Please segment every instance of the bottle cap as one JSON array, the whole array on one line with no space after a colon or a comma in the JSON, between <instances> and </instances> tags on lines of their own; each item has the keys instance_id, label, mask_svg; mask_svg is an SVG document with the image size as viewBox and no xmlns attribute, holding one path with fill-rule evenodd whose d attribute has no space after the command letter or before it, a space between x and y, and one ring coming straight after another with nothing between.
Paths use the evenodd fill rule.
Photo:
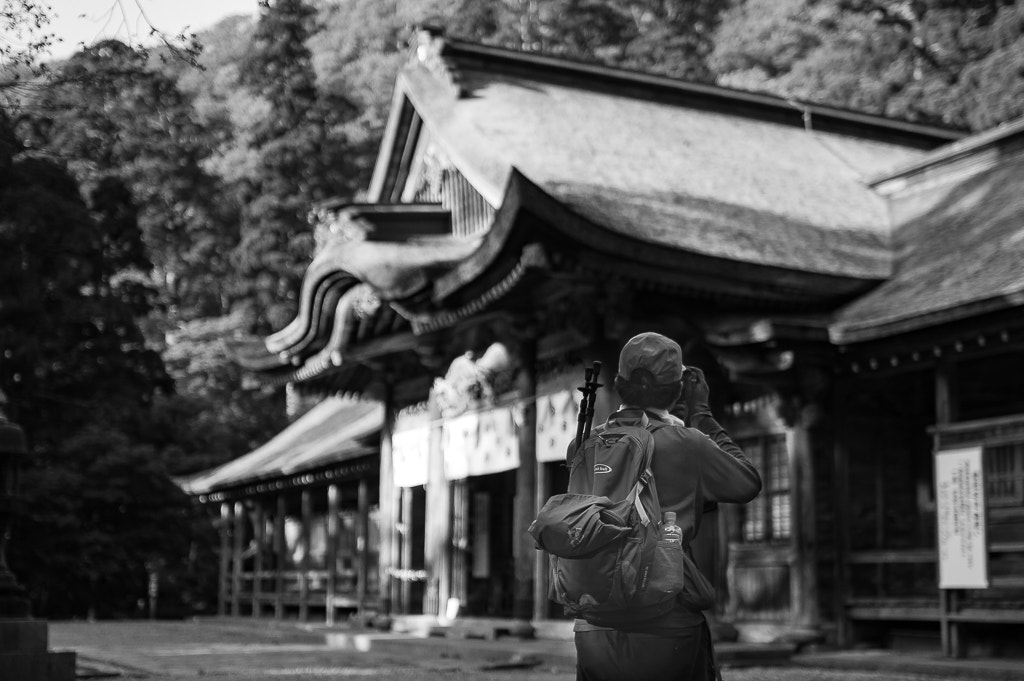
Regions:
<instances>
[{"instance_id":1,"label":"bottle cap","mask_svg":"<svg viewBox=\"0 0 1024 681\"><path fill-rule=\"evenodd\" d=\"M676 512L664 512L664 520L665 524L675 524L676 520Z\"/></svg>"}]
</instances>

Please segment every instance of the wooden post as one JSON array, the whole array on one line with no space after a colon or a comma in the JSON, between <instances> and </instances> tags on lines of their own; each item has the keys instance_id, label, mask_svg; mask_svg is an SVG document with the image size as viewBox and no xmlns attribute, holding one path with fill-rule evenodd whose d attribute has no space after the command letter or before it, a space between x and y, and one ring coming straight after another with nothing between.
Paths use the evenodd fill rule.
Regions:
<instances>
[{"instance_id":1,"label":"wooden post","mask_svg":"<svg viewBox=\"0 0 1024 681\"><path fill-rule=\"evenodd\" d=\"M367 479L361 478L358 483L357 500L358 507L357 526L357 595L358 609L361 614L364 609L367 592L367 577L369 573L368 558L369 530L369 491Z\"/></svg>"},{"instance_id":2,"label":"wooden post","mask_svg":"<svg viewBox=\"0 0 1024 681\"><path fill-rule=\"evenodd\" d=\"M301 491L301 537L300 541L303 548L301 563L299 567L300 572L299 579L299 620L303 622L308 621L309 613L309 581L311 534L312 506L312 498L310 489L304 487Z\"/></svg>"},{"instance_id":3,"label":"wooden post","mask_svg":"<svg viewBox=\"0 0 1024 681\"><path fill-rule=\"evenodd\" d=\"M549 601L547 592L549 587L549 561L546 553L533 549L534 582L533 589L533 620L538 621L548 619L549 607ZM535 462L536 469L535 490L535 498L538 509L549 495L550 477L547 465L541 462Z\"/></svg>"},{"instance_id":4,"label":"wooden post","mask_svg":"<svg viewBox=\"0 0 1024 681\"><path fill-rule=\"evenodd\" d=\"M232 563L231 559L232 505L223 501L220 506L220 525L219 529L220 539L220 555L218 601L218 615L223 616L227 615L230 592Z\"/></svg>"},{"instance_id":5,"label":"wooden post","mask_svg":"<svg viewBox=\"0 0 1024 681\"><path fill-rule=\"evenodd\" d=\"M395 566L398 538L396 527L397 519L396 507L397 501L397 492L394 484L393 433L396 412L393 403L393 394L389 386L384 401L385 411L380 438L379 499L380 546L379 550L378 577L382 610L385 615L390 615L394 607L393 580L393 570Z\"/></svg>"},{"instance_id":6,"label":"wooden post","mask_svg":"<svg viewBox=\"0 0 1024 681\"><path fill-rule=\"evenodd\" d=\"M874 499L875 528L874 546L878 549L884 549L886 544L886 519L887 515L885 489L885 465L884 455L876 448L872 453L875 478L874 483L875 501ZM885 594L885 563L878 562L875 569L876 598L883 598Z\"/></svg>"},{"instance_id":7,"label":"wooden post","mask_svg":"<svg viewBox=\"0 0 1024 681\"><path fill-rule=\"evenodd\" d=\"M251 616L256 617L261 616L262 604L262 591L263 557L266 538L266 527L263 503L261 499L254 499L254 515L255 545L256 549L253 559L253 571Z\"/></svg>"},{"instance_id":8,"label":"wooden post","mask_svg":"<svg viewBox=\"0 0 1024 681\"><path fill-rule=\"evenodd\" d=\"M284 598L286 563L286 555L287 545L285 539L285 520L287 509L287 501L284 492L280 492L277 497L276 512L274 518L274 535L275 573L275 596L274 615L276 619L280 620L284 618Z\"/></svg>"},{"instance_id":9,"label":"wooden post","mask_svg":"<svg viewBox=\"0 0 1024 681\"><path fill-rule=\"evenodd\" d=\"M835 521L835 559L833 570L835 585L835 603L837 626L837 642L842 647L852 646L853 638L850 621L846 614L846 607L850 590L847 564L850 542L849 470L846 451L843 445L845 438L839 421L836 421L833 446L833 464L834 470L833 489ZM846 414L844 402L847 392L841 384L837 387L833 414Z\"/></svg>"},{"instance_id":10,"label":"wooden post","mask_svg":"<svg viewBox=\"0 0 1024 681\"><path fill-rule=\"evenodd\" d=\"M470 503L469 485L467 478L450 482L451 524L451 536L449 544L450 567L449 572L450 577L449 596L458 599L464 610L468 597L468 577L470 569L468 558L471 540L469 529Z\"/></svg>"},{"instance_id":11,"label":"wooden post","mask_svg":"<svg viewBox=\"0 0 1024 681\"><path fill-rule=\"evenodd\" d=\"M519 467L516 472L516 489L513 504L513 557L514 565L513 614L515 618L530 620L534 612L534 589L537 552L532 537L526 532L538 512L536 441L536 342L528 337L522 341L519 354L520 368L517 380L517 391L521 407L521 419L518 432Z\"/></svg>"},{"instance_id":12,"label":"wooden post","mask_svg":"<svg viewBox=\"0 0 1024 681\"><path fill-rule=\"evenodd\" d=\"M428 479L426 490L425 558L427 574L427 586L424 598L424 613L438 615L443 613L450 593L451 579L450 569L451 551L451 500L450 487L444 473L441 415L435 399L432 395L429 404L429 413L431 422L428 462Z\"/></svg>"},{"instance_id":13,"label":"wooden post","mask_svg":"<svg viewBox=\"0 0 1024 681\"><path fill-rule=\"evenodd\" d=\"M816 494L811 433L811 427L817 419L818 411L815 406L809 405L801 408L792 429L791 447L792 459L790 470L790 496L792 507L791 544L795 559L791 569L793 621L797 626L814 628L820 626L820 615L817 570L816 531Z\"/></svg>"},{"instance_id":14,"label":"wooden post","mask_svg":"<svg viewBox=\"0 0 1024 681\"><path fill-rule=\"evenodd\" d=\"M943 359L936 365L935 380L935 421L938 426L951 424L956 420L958 409L955 386L956 382L955 366L949 359ZM943 652L947 657L959 658L964 656L964 649L960 624L949 617L959 609L959 590L939 589L940 633Z\"/></svg>"},{"instance_id":15,"label":"wooden post","mask_svg":"<svg viewBox=\"0 0 1024 681\"><path fill-rule=\"evenodd\" d=\"M413 493L411 489L399 487L398 492L400 496L401 508L401 520L404 530L400 538L401 560L401 568L408 571L412 571L414 542L413 531ZM402 612L408 612L410 608L413 584L412 579L406 578L401 582L400 595L400 608Z\"/></svg>"},{"instance_id":16,"label":"wooden post","mask_svg":"<svg viewBox=\"0 0 1024 681\"><path fill-rule=\"evenodd\" d=\"M327 489L327 575L325 609L326 607L325 620L327 625L332 627L335 622L335 612L334 601L337 585L336 565L337 561L339 510L339 502L340 496L338 484L331 483Z\"/></svg>"},{"instance_id":17,"label":"wooden post","mask_svg":"<svg viewBox=\"0 0 1024 681\"><path fill-rule=\"evenodd\" d=\"M242 544L245 532L245 514L243 501L235 501L234 506L234 529L232 547L232 579L231 614L236 617L240 615L242 568Z\"/></svg>"}]
</instances>

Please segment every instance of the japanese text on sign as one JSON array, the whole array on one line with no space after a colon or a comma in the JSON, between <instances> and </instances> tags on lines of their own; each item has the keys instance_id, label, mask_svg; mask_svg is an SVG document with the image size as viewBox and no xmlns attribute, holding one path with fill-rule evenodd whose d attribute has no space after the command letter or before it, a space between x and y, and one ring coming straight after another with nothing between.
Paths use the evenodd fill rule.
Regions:
<instances>
[{"instance_id":1,"label":"japanese text on sign","mask_svg":"<svg viewBox=\"0 0 1024 681\"><path fill-rule=\"evenodd\" d=\"M938 530L939 586L945 589L968 588L973 589L988 588L988 551L986 533L985 497L982 447L937 451L935 458L936 503Z\"/></svg>"}]
</instances>

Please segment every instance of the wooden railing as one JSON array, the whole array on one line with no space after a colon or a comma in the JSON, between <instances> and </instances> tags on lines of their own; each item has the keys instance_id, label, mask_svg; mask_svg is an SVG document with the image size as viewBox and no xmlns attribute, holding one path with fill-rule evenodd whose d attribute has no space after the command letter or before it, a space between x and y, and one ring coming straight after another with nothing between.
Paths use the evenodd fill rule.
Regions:
<instances>
[{"instance_id":1,"label":"wooden railing","mask_svg":"<svg viewBox=\"0 0 1024 681\"><path fill-rule=\"evenodd\" d=\"M240 572L231 579L235 582L229 592L231 596L232 614L238 615L245 611L257 616L264 607L273 606L278 613L285 607L298 606L303 609L311 607L327 607L353 609L374 604L378 598L376 590L360 589L357 572L352 570L335 573L333 589L329 585L329 574L327 570L287 570L281 571Z\"/></svg>"},{"instance_id":2,"label":"wooden railing","mask_svg":"<svg viewBox=\"0 0 1024 681\"><path fill-rule=\"evenodd\" d=\"M949 603L943 591L937 591L934 596L916 595L912 596L884 595L876 597L851 597L846 600L847 617L857 620L939 621L945 620L963 622L1001 622L1024 623L1024 600L1012 598L978 605L961 597ZM907 549L903 550L867 550L854 552L848 555L847 562L851 565L875 565L881 568L888 565L905 565L909 564L936 565L938 559L936 549ZM1006 575L992 575L989 580L991 589L1011 590L1024 589L1024 575L1010 574ZM1024 542L994 542L989 545L989 556L1024 553Z\"/></svg>"}]
</instances>

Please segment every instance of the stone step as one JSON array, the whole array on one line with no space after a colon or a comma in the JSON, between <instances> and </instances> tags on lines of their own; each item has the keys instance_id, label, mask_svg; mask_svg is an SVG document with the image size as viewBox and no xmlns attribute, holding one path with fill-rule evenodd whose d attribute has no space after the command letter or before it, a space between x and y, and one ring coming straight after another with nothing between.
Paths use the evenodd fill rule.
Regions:
<instances>
[{"instance_id":1,"label":"stone step","mask_svg":"<svg viewBox=\"0 0 1024 681\"><path fill-rule=\"evenodd\" d=\"M8 653L0 651L0 667L4 681L75 681L75 652L69 652Z\"/></svg>"},{"instance_id":2,"label":"stone step","mask_svg":"<svg viewBox=\"0 0 1024 681\"><path fill-rule=\"evenodd\" d=\"M0 619L0 652L11 653L25 653L46 652L48 648L48 626L46 621L23 619L16 619L12 620Z\"/></svg>"}]
</instances>

